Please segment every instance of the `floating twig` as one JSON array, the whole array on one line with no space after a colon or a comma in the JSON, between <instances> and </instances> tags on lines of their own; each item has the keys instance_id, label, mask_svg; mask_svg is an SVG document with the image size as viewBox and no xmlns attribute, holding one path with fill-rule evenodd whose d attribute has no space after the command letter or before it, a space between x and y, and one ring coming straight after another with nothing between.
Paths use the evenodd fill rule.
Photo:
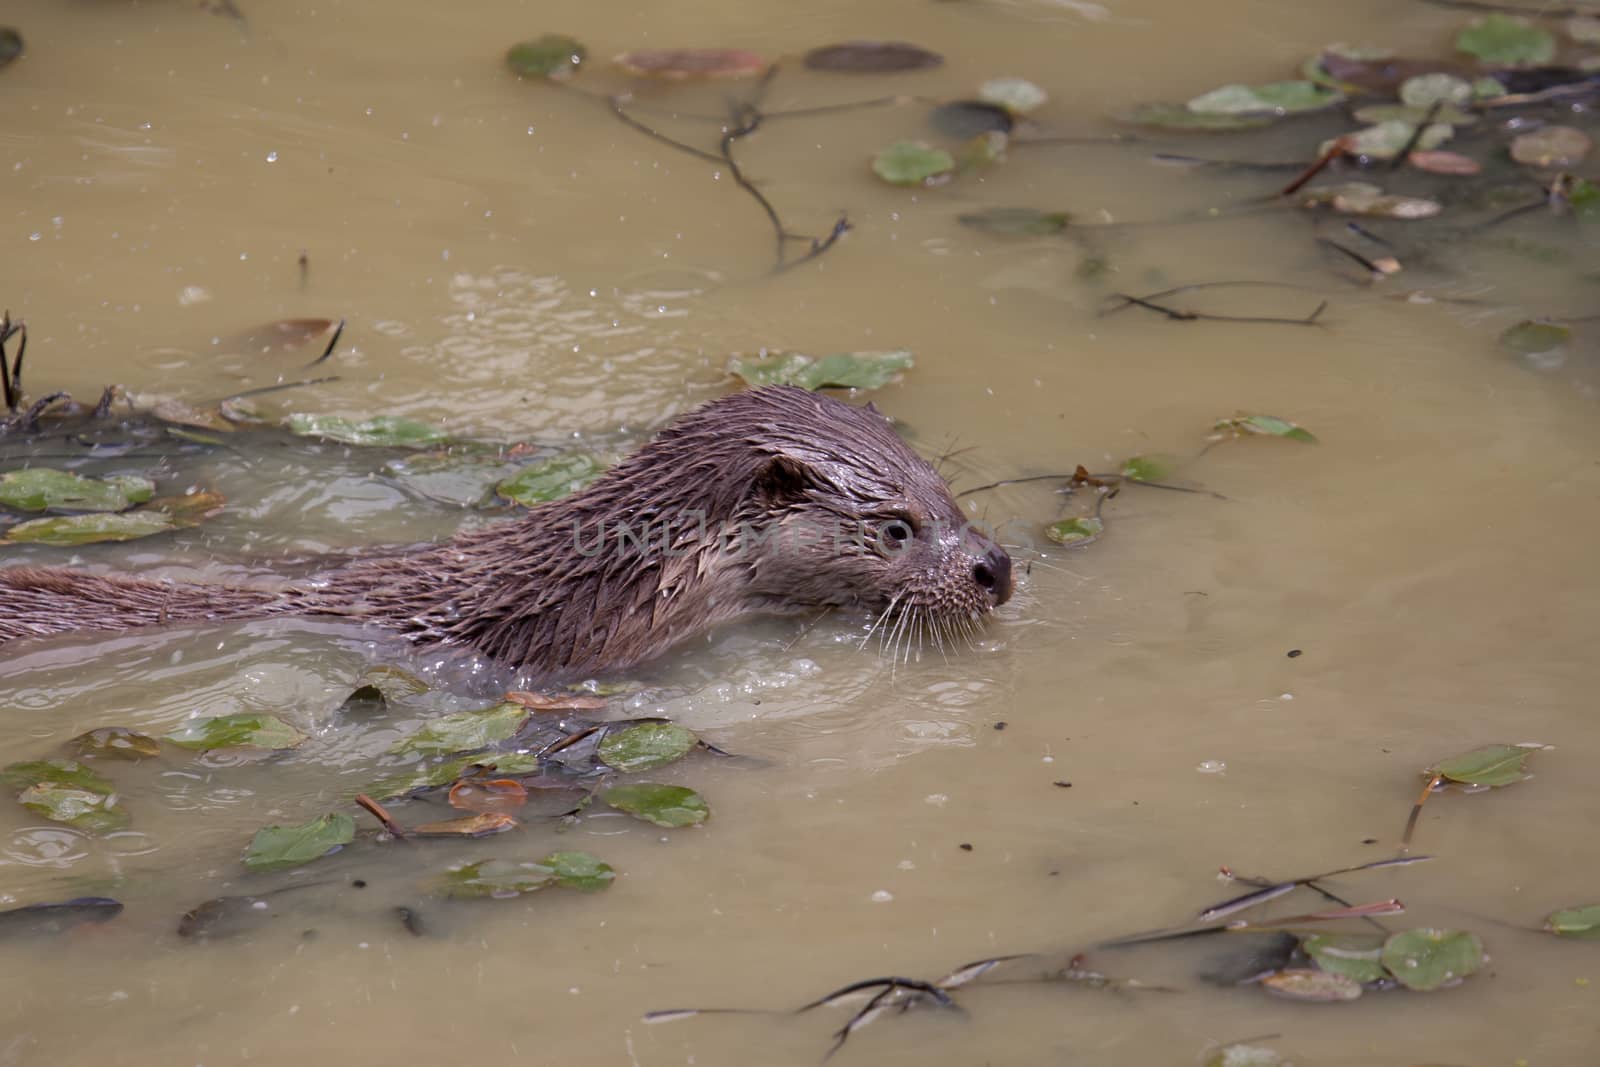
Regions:
<instances>
[{"instance_id":1,"label":"floating twig","mask_svg":"<svg viewBox=\"0 0 1600 1067\"><path fill-rule=\"evenodd\" d=\"M313 367L327 360L332 354L341 336L346 324L345 318L341 317L336 326L322 354L306 366Z\"/></svg>"},{"instance_id":2,"label":"floating twig","mask_svg":"<svg viewBox=\"0 0 1600 1067\"><path fill-rule=\"evenodd\" d=\"M1428 128L1432 125L1444 103L1444 98L1440 97L1431 104L1420 121L1415 126L1410 136L1401 149L1389 160L1388 169L1392 171L1398 169L1407 159L1420 142Z\"/></svg>"},{"instance_id":3,"label":"floating twig","mask_svg":"<svg viewBox=\"0 0 1600 1067\"><path fill-rule=\"evenodd\" d=\"M383 825L384 829L396 839L405 840L409 838L409 831L398 823L382 805L366 794L362 793L355 796L355 802L370 813Z\"/></svg>"},{"instance_id":4,"label":"floating twig","mask_svg":"<svg viewBox=\"0 0 1600 1067\"><path fill-rule=\"evenodd\" d=\"M1210 321L1246 324L1270 324L1308 326L1317 325L1319 317L1329 304L1325 299L1308 315L1302 318L1294 318L1270 316L1239 316L1188 311L1156 303L1154 298L1163 295L1141 296L1115 292L1112 297L1124 303L1103 310L1102 314L1110 314L1131 306L1135 306L1161 314L1173 321Z\"/></svg>"}]
</instances>

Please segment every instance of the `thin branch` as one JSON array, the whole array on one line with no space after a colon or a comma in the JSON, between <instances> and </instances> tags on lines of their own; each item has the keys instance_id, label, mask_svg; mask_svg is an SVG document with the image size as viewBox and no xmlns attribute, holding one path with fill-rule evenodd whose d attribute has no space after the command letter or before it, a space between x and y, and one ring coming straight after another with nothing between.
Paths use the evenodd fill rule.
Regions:
<instances>
[{"instance_id":1,"label":"thin branch","mask_svg":"<svg viewBox=\"0 0 1600 1067\"><path fill-rule=\"evenodd\" d=\"M670 137L635 119L624 108L624 95L614 95L605 98L613 114L625 124L639 132L662 143L700 159L721 165L723 161L722 156L699 149Z\"/></svg>"},{"instance_id":2,"label":"thin branch","mask_svg":"<svg viewBox=\"0 0 1600 1067\"><path fill-rule=\"evenodd\" d=\"M323 353L306 367L313 367L325 361L332 355L346 325L346 319L341 317Z\"/></svg>"},{"instance_id":3,"label":"thin branch","mask_svg":"<svg viewBox=\"0 0 1600 1067\"><path fill-rule=\"evenodd\" d=\"M1169 307L1156 303L1152 299L1120 293L1111 295L1126 302L1102 313L1108 314L1131 306L1135 306L1161 314L1174 321L1211 321L1247 324L1273 324L1307 326L1317 325L1319 317L1329 304L1325 299L1305 318L1292 318L1269 316L1237 316L1188 311Z\"/></svg>"}]
</instances>

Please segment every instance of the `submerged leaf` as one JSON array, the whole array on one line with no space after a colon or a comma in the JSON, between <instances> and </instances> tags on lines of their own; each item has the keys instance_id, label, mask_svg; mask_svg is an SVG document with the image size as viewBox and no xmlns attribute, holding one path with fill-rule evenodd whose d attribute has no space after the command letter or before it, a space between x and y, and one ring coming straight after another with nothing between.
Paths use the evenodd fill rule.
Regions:
<instances>
[{"instance_id":1,"label":"submerged leaf","mask_svg":"<svg viewBox=\"0 0 1600 1067\"><path fill-rule=\"evenodd\" d=\"M1459 32L1455 41L1457 50L1494 65L1530 65L1548 63L1556 53L1554 35L1523 18L1500 13L1491 13L1475 20Z\"/></svg>"},{"instance_id":2,"label":"submerged leaf","mask_svg":"<svg viewBox=\"0 0 1600 1067\"><path fill-rule=\"evenodd\" d=\"M1543 355L1561 349L1571 338L1571 331L1569 327L1545 320L1533 320L1529 319L1516 324L1503 331L1499 338L1499 343L1508 350L1527 356Z\"/></svg>"},{"instance_id":3,"label":"submerged leaf","mask_svg":"<svg viewBox=\"0 0 1600 1067\"><path fill-rule=\"evenodd\" d=\"M73 760L60 758L17 762L0 769L0 780L9 788L20 790L44 783L67 786L88 791L110 794L116 789L111 781L89 768Z\"/></svg>"},{"instance_id":4,"label":"submerged leaf","mask_svg":"<svg viewBox=\"0 0 1600 1067\"><path fill-rule=\"evenodd\" d=\"M1249 435L1273 436L1314 444L1318 440L1310 432L1287 420L1271 415L1242 415L1227 419L1219 420L1213 429L1222 433L1236 436Z\"/></svg>"},{"instance_id":5,"label":"submerged leaf","mask_svg":"<svg viewBox=\"0 0 1600 1067\"><path fill-rule=\"evenodd\" d=\"M1233 1043L1216 1048L1207 1055L1203 1063L1203 1067L1284 1067L1284 1062L1280 1054L1268 1047L1238 1043Z\"/></svg>"},{"instance_id":6,"label":"submerged leaf","mask_svg":"<svg viewBox=\"0 0 1600 1067\"><path fill-rule=\"evenodd\" d=\"M29 468L0 474L0 505L24 511L120 512L136 504L149 500L154 490L154 482L136 475L112 476L104 479L85 477L74 473L48 468Z\"/></svg>"},{"instance_id":7,"label":"submerged leaf","mask_svg":"<svg viewBox=\"0 0 1600 1067\"><path fill-rule=\"evenodd\" d=\"M610 806L656 825L670 828L697 825L705 821L710 811L702 797L693 790L685 787L652 783L639 783L611 787L600 794L600 799Z\"/></svg>"},{"instance_id":8,"label":"submerged leaf","mask_svg":"<svg viewBox=\"0 0 1600 1067\"><path fill-rule=\"evenodd\" d=\"M163 738L169 742L185 749L207 750L244 747L268 750L285 750L297 747L308 739L305 733L274 715L263 713L240 713L218 717L189 720Z\"/></svg>"},{"instance_id":9,"label":"submerged leaf","mask_svg":"<svg viewBox=\"0 0 1600 1067\"><path fill-rule=\"evenodd\" d=\"M958 215L959 223L984 232L1000 235L1023 235L1042 236L1056 234L1067 228L1071 219L1067 212L1050 212L1024 207L997 207Z\"/></svg>"},{"instance_id":10,"label":"submerged leaf","mask_svg":"<svg viewBox=\"0 0 1600 1067\"><path fill-rule=\"evenodd\" d=\"M891 382L898 373L914 366L913 353L898 351L835 354L815 359L800 353L777 352L744 359L736 358L730 362L729 371L754 387L775 384L795 385L814 391L824 388L876 389Z\"/></svg>"},{"instance_id":11,"label":"submerged leaf","mask_svg":"<svg viewBox=\"0 0 1600 1067\"><path fill-rule=\"evenodd\" d=\"M1486 958L1481 940L1473 933L1466 931L1426 928L1417 928L1392 935L1386 940L1382 952L1382 960L1386 969L1407 988L1418 991L1431 991L1452 983L1479 970Z\"/></svg>"},{"instance_id":12,"label":"submerged leaf","mask_svg":"<svg viewBox=\"0 0 1600 1067\"><path fill-rule=\"evenodd\" d=\"M501 812L479 812L471 815L448 820L425 823L414 827L412 832L422 837L457 837L478 838L510 830L521 824L511 815Z\"/></svg>"},{"instance_id":13,"label":"submerged leaf","mask_svg":"<svg viewBox=\"0 0 1600 1067\"><path fill-rule=\"evenodd\" d=\"M616 877L614 869L589 853L578 851L558 851L546 856L539 862L550 869L557 884L563 887L589 892L608 888Z\"/></svg>"},{"instance_id":14,"label":"submerged leaf","mask_svg":"<svg viewBox=\"0 0 1600 1067\"><path fill-rule=\"evenodd\" d=\"M85 923L102 923L114 918L122 912L124 905L115 899L101 897L82 897L58 903L38 903L0 911L0 938L62 933Z\"/></svg>"},{"instance_id":15,"label":"submerged leaf","mask_svg":"<svg viewBox=\"0 0 1600 1067\"><path fill-rule=\"evenodd\" d=\"M1581 130L1571 126L1547 125L1537 130L1522 134L1513 139L1510 148L1510 155L1516 162L1536 167L1568 167L1579 163L1592 149L1592 139Z\"/></svg>"},{"instance_id":16,"label":"submerged leaf","mask_svg":"<svg viewBox=\"0 0 1600 1067\"><path fill-rule=\"evenodd\" d=\"M1380 187L1366 182L1351 182L1336 186L1319 186L1301 193L1302 202L1307 206L1326 205L1343 214L1404 220L1413 220L1432 217L1440 213L1442 207L1438 202L1421 198L1384 193Z\"/></svg>"},{"instance_id":17,"label":"submerged leaf","mask_svg":"<svg viewBox=\"0 0 1600 1067\"><path fill-rule=\"evenodd\" d=\"M970 138L988 132L1010 133L1015 124L1015 118L1008 109L998 104L977 100L962 100L941 104L930 114L930 121L936 130L948 137L960 139Z\"/></svg>"},{"instance_id":18,"label":"submerged leaf","mask_svg":"<svg viewBox=\"0 0 1600 1067\"><path fill-rule=\"evenodd\" d=\"M1465 79L1445 72L1432 72L1409 77L1400 85L1398 94L1402 103L1410 107L1426 109L1436 103L1451 105L1465 105L1471 102L1474 95L1473 86Z\"/></svg>"},{"instance_id":19,"label":"submerged leaf","mask_svg":"<svg viewBox=\"0 0 1600 1067\"><path fill-rule=\"evenodd\" d=\"M1047 538L1056 543L1073 547L1085 545L1099 538L1104 533L1104 522L1097 517L1083 516L1062 520L1046 526L1045 531Z\"/></svg>"},{"instance_id":20,"label":"submerged leaf","mask_svg":"<svg viewBox=\"0 0 1600 1067\"><path fill-rule=\"evenodd\" d=\"M1544 929L1549 932L1562 937L1584 940L1593 940L1600 939L1600 904L1560 910L1549 915L1546 919Z\"/></svg>"},{"instance_id":21,"label":"submerged leaf","mask_svg":"<svg viewBox=\"0 0 1600 1067\"><path fill-rule=\"evenodd\" d=\"M586 453L573 453L551 457L523 468L513 476L498 482L494 491L500 496L524 506L530 506L564 497L582 488L597 477L606 469L604 464L595 457Z\"/></svg>"},{"instance_id":22,"label":"submerged leaf","mask_svg":"<svg viewBox=\"0 0 1600 1067\"><path fill-rule=\"evenodd\" d=\"M698 739L693 732L674 723L641 723L624 729L608 733L598 746L598 757L605 764L624 773L634 773L663 766L681 758L696 747Z\"/></svg>"},{"instance_id":23,"label":"submerged leaf","mask_svg":"<svg viewBox=\"0 0 1600 1067\"><path fill-rule=\"evenodd\" d=\"M12 27L0 27L0 70L21 56L24 50L24 42L19 32Z\"/></svg>"},{"instance_id":24,"label":"submerged leaf","mask_svg":"<svg viewBox=\"0 0 1600 1067\"><path fill-rule=\"evenodd\" d=\"M120 805L118 796L114 793L104 793L53 782L41 782L22 791L17 798L24 808L44 818L91 832L108 832L126 827L130 820L128 813Z\"/></svg>"},{"instance_id":25,"label":"submerged leaf","mask_svg":"<svg viewBox=\"0 0 1600 1067\"><path fill-rule=\"evenodd\" d=\"M414 733L392 744L387 751L391 754L449 754L482 748L515 735L529 716L529 710L517 703L507 702L491 707L460 712L434 719Z\"/></svg>"},{"instance_id":26,"label":"submerged leaf","mask_svg":"<svg viewBox=\"0 0 1600 1067\"><path fill-rule=\"evenodd\" d=\"M508 814L525 806L528 800L528 791L522 784L512 779L462 779L452 787L448 795L448 802L451 807L470 812Z\"/></svg>"},{"instance_id":27,"label":"submerged leaf","mask_svg":"<svg viewBox=\"0 0 1600 1067\"><path fill-rule=\"evenodd\" d=\"M1521 781L1529 776L1524 766L1525 761L1533 752L1540 751L1543 746L1498 744L1485 746L1435 764L1424 772L1427 777L1439 776L1452 781L1471 785L1495 787L1504 786Z\"/></svg>"},{"instance_id":28,"label":"submerged leaf","mask_svg":"<svg viewBox=\"0 0 1600 1067\"><path fill-rule=\"evenodd\" d=\"M487 897L497 899L511 898L542 889L551 883L555 876L554 869L541 863L525 862L516 863L497 859L492 859L450 869L439 879L438 890L448 897L463 898Z\"/></svg>"},{"instance_id":29,"label":"submerged leaf","mask_svg":"<svg viewBox=\"0 0 1600 1067\"><path fill-rule=\"evenodd\" d=\"M223 352L253 355L266 355L300 349L322 338L339 323L334 320L323 318L300 318L274 321L217 342L218 349Z\"/></svg>"},{"instance_id":30,"label":"submerged leaf","mask_svg":"<svg viewBox=\"0 0 1600 1067\"><path fill-rule=\"evenodd\" d=\"M910 43L893 41L851 41L812 49L803 56L803 65L809 69L834 72L867 73L898 72L936 67L944 62L942 56Z\"/></svg>"},{"instance_id":31,"label":"submerged leaf","mask_svg":"<svg viewBox=\"0 0 1600 1067\"><path fill-rule=\"evenodd\" d=\"M889 145L878 152L871 164L873 172L886 182L898 185L918 185L952 170L956 164L949 151L931 147L922 142L900 141Z\"/></svg>"},{"instance_id":32,"label":"submerged leaf","mask_svg":"<svg viewBox=\"0 0 1600 1067\"><path fill-rule=\"evenodd\" d=\"M286 420L287 428L296 435L317 437L358 446L420 447L442 443L448 436L436 427L414 420L396 416L381 416L359 421L335 416L292 414Z\"/></svg>"},{"instance_id":33,"label":"submerged leaf","mask_svg":"<svg viewBox=\"0 0 1600 1067\"><path fill-rule=\"evenodd\" d=\"M344 813L330 813L296 826L269 826L257 831L246 851L243 862L251 871L266 871L304 865L335 851L354 840L355 828L353 817Z\"/></svg>"},{"instance_id":34,"label":"submerged leaf","mask_svg":"<svg viewBox=\"0 0 1600 1067\"><path fill-rule=\"evenodd\" d=\"M1353 115L1357 121L1370 124L1379 124L1387 122L1404 122L1413 128L1425 120L1454 127L1474 125L1479 121L1478 116L1451 105L1444 105L1437 108L1389 104L1378 104L1357 109Z\"/></svg>"},{"instance_id":35,"label":"submerged leaf","mask_svg":"<svg viewBox=\"0 0 1600 1067\"><path fill-rule=\"evenodd\" d=\"M1263 127L1272 123L1272 118L1258 114L1219 113L1193 111L1181 104L1159 103L1149 103L1139 105L1117 116L1118 120L1132 125L1163 130L1230 131Z\"/></svg>"},{"instance_id":36,"label":"submerged leaf","mask_svg":"<svg viewBox=\"0 0 1600 1067\"><path fill-rule=\"evenodd\" d=\"M767 63L760 55L747 50L707 48L691 49L644 49L627 52L615 57L614 63L633 75L673 80L684 80L694 78L735 78L752 76L765 70Z\"/></svg>"},{"instance_id":37,"label":"submerged leaf","mask_svg":"<svg viewBox=\"0 0 1600 1067\"><path fill-rule=\"evenodd\" d=\"M1420 136L1413 140L1417 125L1409 121L1393 119L1380 122L1337 140L1342 142L1344 151L1350 155L1377 160L1393 159L1403 149L1427 151L1438 147L1453 135L1453 127L1446 123L1436 122L1426 127ZM1336 142L1331 140L1321 145L1320 152L1328 152Z\"/></svg>"},{"instance_id":38,"label":"submerged leaf","mask_svg":"<svg viewBox=\"0 0 1600 1067\"><path fill-rule=\"evenodd\" d=\"M149 501L146 511L165 513L175 528L192 528L221 513L225 509L226 499L221 493L205 490L197 490L181 496L156 498Z\"/></svg>"},{"instance_id":39,"label":"submerged leaf","mask_svg":"<svg viewBox=\"0 0 1600 1067\"><path fill-rule=\"evenodd\" d=\"M172 531L178 527L165 511L140 510L128 512L71 515L30 520L6 529L4 540L14 543L31 543L65 547L95 543L128 541Z\"/></svg>"},{"instance_id":40,"label":"submerged leaf","mask_svg":"<svg viewBox=\"0 0 1600 1067\"><path fill-rule=\"evenodd\" d=\"M1135 481L1151 482L1160 481L1168 475L1168 466L1163 460L1148 456L1134 456L1126 460L1120 472L1122 477Z\"/></svg>"},{"instance_id":41,"label":"submerged leaf","mask_svg":"<svg viewBox=\"0 0 1600 1067\"><path fill-rule=\"evenodd\" d=\"M1320 934L1306 938L1302 947L1323 971L1343 975L1359 983L1364 984L1380 980L1386 973L1381 961L1383 942L1381 937L1356 934Z\"/></svg>"},{"instance_id":42,"label":"submerged leaf","mask_svg":"<svg viewBox=\"0 0 1600 1067\"><path fill-rule=\"evenodd\" d=\"M507 52L506 63L516 75L532 78L565 78L576 72L587 57L587 49L580 41L568 35L552 33L514 45Z\"/></svg>"},{"instance_id":43,"label":"submerged leaf","mask_svg":"<svg viewBox=\"0 0 1600 1067\"><path fill-rule=\"evenodd\" d=\"M1475 159L1456 153L1440 150L1431 151L1413 151L1407 155L1407 163L1415 169L1434 174L1458 176L1473 176L1482 172L1482 166Z\"/></svg>"}]
</instances>

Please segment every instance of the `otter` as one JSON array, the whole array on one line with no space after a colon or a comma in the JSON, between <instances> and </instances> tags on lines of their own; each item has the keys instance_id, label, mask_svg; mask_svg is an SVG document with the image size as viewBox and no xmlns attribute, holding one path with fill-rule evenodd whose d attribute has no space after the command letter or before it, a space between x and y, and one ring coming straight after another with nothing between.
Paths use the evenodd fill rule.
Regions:
<instances>
[{"instance_id":1,"label":"otter","mask_svg":"<svg viewBox=\"0 0 1600 1067\"><path fill-rule=\"evenodd\" d=\"M0 641L71 631L118 630L173 623L293 615L333 616L365 621L423 645L467 645L503 665L554 678L607 673L632 667L720 624L753 614L790 614L854 605L870 609L895 642L930 639L942 644L967 635L1012 592L1011 560L1002 548L967 522L941 476L903 442L882 413L796 388L775 385L725 396L679 418L631 456L573 495L428 545L374 551L348 563L275 587L172 582L33 566L0 569Z\"/></svg>"}]
</instances>

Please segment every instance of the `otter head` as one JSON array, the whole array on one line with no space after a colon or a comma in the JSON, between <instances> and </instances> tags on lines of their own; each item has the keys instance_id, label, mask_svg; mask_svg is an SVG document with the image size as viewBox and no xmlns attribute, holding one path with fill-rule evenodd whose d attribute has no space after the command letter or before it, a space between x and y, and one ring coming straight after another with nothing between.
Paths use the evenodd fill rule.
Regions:
<instances>
[{"instance_id":1,"label":"otter head","mask_svg":"<svg viewBox=\"0 0 1600 1067\"><path fill-rule=\"evenodd\" d=\"M752 610L799 611L814 607L859 605L879 615L875 623L908 645L928 638L939 645L972 632L986 614L1009 598L1012 590L1011 560L1002 548L968 521L938 473L898 437L889 420L870 406L857 407L796 388L768 388L727 398L712 407L737 418L752 459L752 488L726 561L745 570Z\"/></svg>"}]
</instances>

